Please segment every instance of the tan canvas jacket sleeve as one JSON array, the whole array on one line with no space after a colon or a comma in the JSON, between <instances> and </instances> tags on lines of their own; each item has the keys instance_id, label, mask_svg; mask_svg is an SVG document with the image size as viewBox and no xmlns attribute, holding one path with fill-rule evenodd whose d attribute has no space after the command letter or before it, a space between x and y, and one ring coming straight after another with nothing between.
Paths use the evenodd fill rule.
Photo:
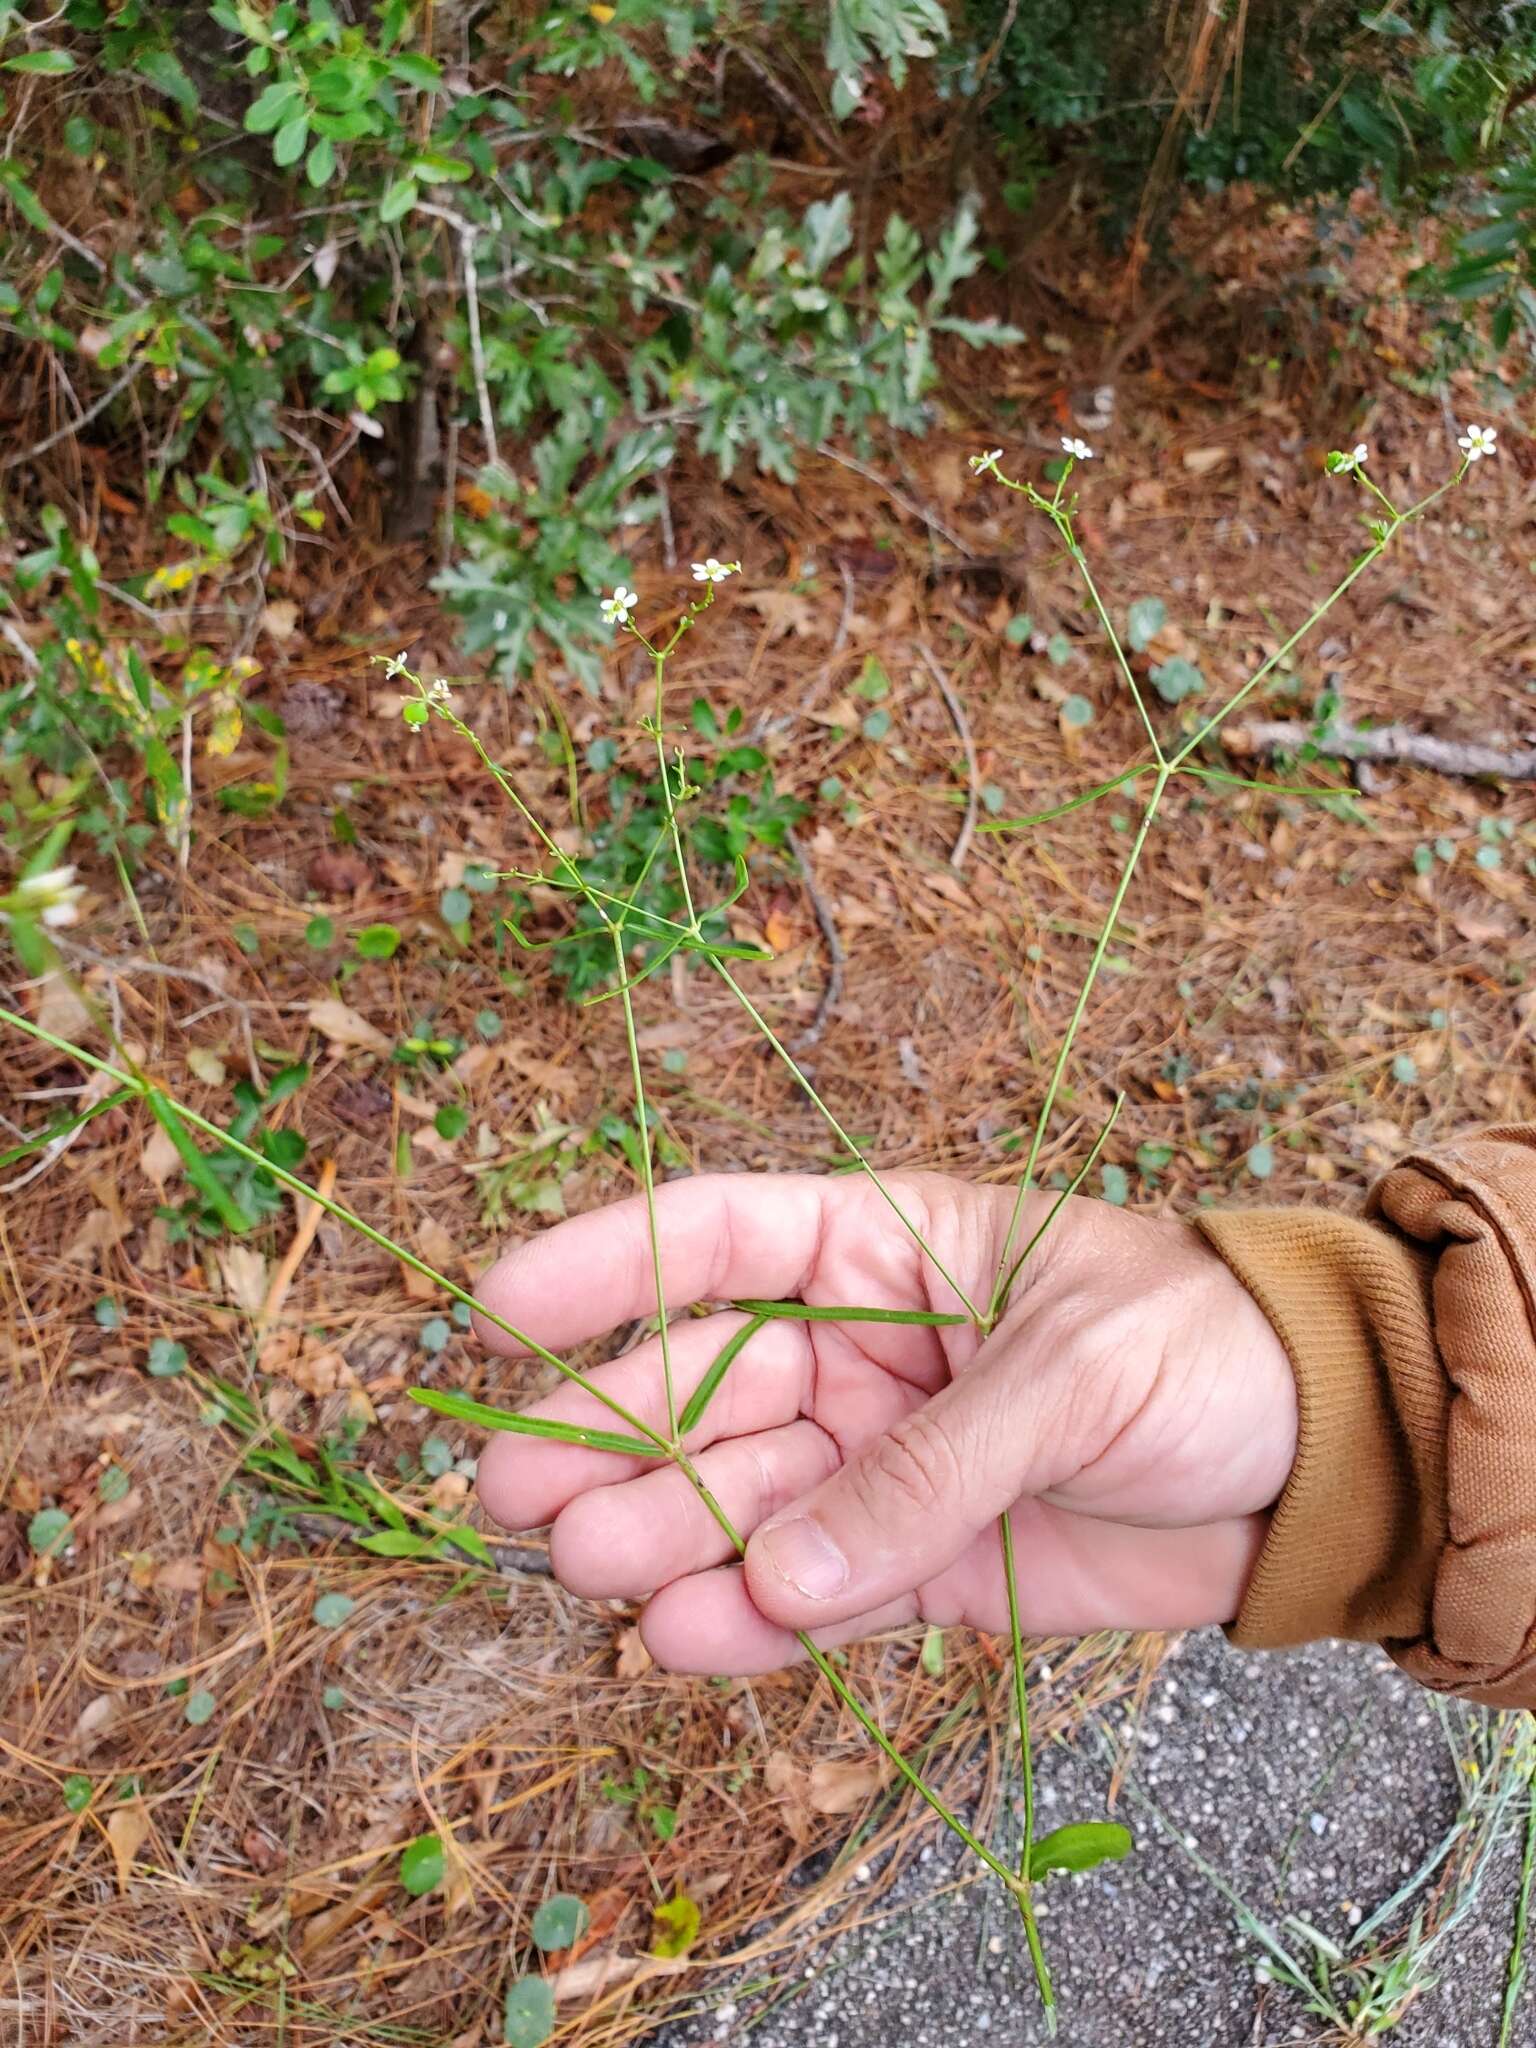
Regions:
<instances>
[{"instance_id":1,"label":"tan canvas jacket sleeve","mask_svg":"<svg viewBox=\"0 0 1536 2048\"><path fill-rule=\"evenodd\" d=\"M1373 1188L1363 1219L1312 1210L1216 1212L1200 1219L1201 1230L1270 1316L1295 1366L1299 1399L1298 1455L1231 1635L1243 1647L1280 1647L1328 1635L1378 1641L1423 1684L1493 1705L1536 1708L1536 1126L1503 1126L1402 1161Z\"/></svg>"}]
</instances>

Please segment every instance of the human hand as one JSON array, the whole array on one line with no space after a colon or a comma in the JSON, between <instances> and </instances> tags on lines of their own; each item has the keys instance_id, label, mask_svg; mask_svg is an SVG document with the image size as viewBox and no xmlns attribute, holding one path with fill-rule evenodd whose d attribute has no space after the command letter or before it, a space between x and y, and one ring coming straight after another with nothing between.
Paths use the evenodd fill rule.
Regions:
<instances>
[{"instance_id":1,"label":"human hand","mask_svg":"<svg viewBox=\"0 0 1536 2048\"><path fill-rule=\"evenodd\" d=\"M1120 1627L1176 1628L1232 1619L1296 1451L1297 1407L1291 1364L1268 1319L1220 1259L1189 1226L1071 1198L1023 1269L997 1328L770 1320L738 1356L684 1449L736 1529L750 1538L744 1565L686 1477L675 1466L525 1436L494 1436L479 1459L479 1496L496 1521L519 1530L550 1524L553 1571L580 1596L646 1600L641 1635L658 1663L684 1670L744 1675L796 1661L800 1628L824 1647L914 1620L1005 1631L1007 1607L996 1516L1007 1510L1013 1529L1023 1629L1037 1635ZM960 1306L939 1265L976 1301L986 1302L1001 1260L1014 1193L938 1175L890 1175L885 1184L936 1257L930 1260L866 1177L716 1175L668 1183L655 1196L668 1309L747 1298L946 1312ZM655 1309L651 1248L643 1199L632 1198L527 1239L496 1262L478 1289L484 1304L551 1349L567 1348ZM589 1376L661 1435L667 1427L659 1342L653 1338ZM727 1309L670 1324L678 1410L744 1317ZM565 1383L529 1412L579 1423L612 1422L583 1389ZM1028 1196L1017 1244L1027 1243L1054 1198ZM516 1355L507 1334L482 1321L478 1333L493 1351Z\"/></svg>"}]
</instances>

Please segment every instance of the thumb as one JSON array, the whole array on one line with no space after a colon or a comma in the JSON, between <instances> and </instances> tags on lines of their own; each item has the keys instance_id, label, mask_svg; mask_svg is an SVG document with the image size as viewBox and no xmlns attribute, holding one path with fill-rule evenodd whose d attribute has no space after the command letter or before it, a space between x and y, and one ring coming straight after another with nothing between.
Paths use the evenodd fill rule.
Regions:
<instances>
[{"instance_id":1,"label":"thumb","mask_svg":"<svg viewBox=\"0 0 1536 2048\"><path fill-rule=\"evenodd\" d=\"M868 1613L946 1570L984 1527L1013 1502L1028 1482L1040 1433L1028 1411L1036 1406L1013 1376L980 1361L925 1404L913 1410L815 1489L759 1526L748 1544L745 1561L748 1592L760 1613L785 1628L809 1629Z\"/></svg>"}]
</instances>

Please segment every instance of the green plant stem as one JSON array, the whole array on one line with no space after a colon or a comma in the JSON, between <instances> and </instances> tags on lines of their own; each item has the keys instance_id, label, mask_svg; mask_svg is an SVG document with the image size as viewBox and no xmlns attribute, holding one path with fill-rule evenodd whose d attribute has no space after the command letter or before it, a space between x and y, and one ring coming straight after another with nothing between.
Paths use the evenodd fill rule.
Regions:
<instances>
[{"instance_id":1,"label":"green plant stem","mask_svg":"<svg viewBox=\"0 0 1536 2048\"><path fill-rule=\"evenodd\" d=\"M717 958L710 957L710 963L792 1075L797 1084L807 1096L937 1272L954 1293L971 1320L979 1326L983 1320L971 1300L926 1241L809 1080L734 977Z\"/></svg>"},{"instance_id":2,"label":"green plant stem","mask_svg":"<svg viewBox=\"0 0 1536 2048\"><path fill-rule=\"evenodd\" d=\"M991 1329L1007 1305L1007 1295L1017 1271L1010 1262L1026 1199L1031 1189L1051 1117L1086 1008L1111 943L1115 927L1172 773L1172 764L1160 765L1137 832L1118 882L1056 1058L1033 1133L1030 1148L999 1259L999 1279L987 1312L986 1327Z\"/></svg>"},{"instance_id":3,"label":"green plant stem","mask_svg":"<svg viewBox=\"0 0 1536 2048\"><path fill-rule=\"evenodd\" d=\"M355 1213L171 1097L5 1007L0 1007L0 1021L105 1075L144 1098L158 1093L184 1123L196 1128L225 1148L264 1170L289 1191L309 1201L433 1283L512 1338L520 1348L553 1367L665 1455L669 1450L668 1442L588 1378L419 1257L374 1228Z\"/></svg>"},{"instance_id":4,"label":"green plant stem","mask_svg":"<svg viewBox=\"0 0 1536 2048\"><path fill-rule=\"evenodd\" d=\"M1053 2035L1056 2029L1054 1988L1041 1941L1032 1896L1031 1861L1035 1832L1035 1804L1032 1752L1025 1663L1011 1522L1007 1512L998 1518L1009 1616L1013 1666L1012 1677L1018 1725L1022 1792L1022 1840L1016 1897L1049 2031Z\"/></svg>"},{"instance_id":5,"label":"green plant stem","mask_svg":"<svg viewBox=\"0 0 1536 2048\"><path fill-rule=\"evenodd\" d=\"M1122 644L1100 595L1083 550L1076 538L1069 514L1056 509L1052 514L1053 521L1083 582L1093 608L1101 624L1118 666L1131 694L1153 749L1157 766L1166 766L1166 759L1161 742Z\"/></svg>"},{"instance_id":6,"label":"green plant stem","mask_svg":"<svg viewBox=\"0 0 1536 2048\"><path fill-rule=\"evenodd\" d=\"M878 1725L831 1660L804 1632L796 1631L796 1639L837 1695L903 1778L965 1846L998 1877L1012 1895L1019 1895L1021 1880L958 1818ZM747 1545L686 1455L678 1454L673 1459L739 1556L745 1555Z\"/></svg>"},{"instance_id":7,"label":"green plant stem","mask_svg":"<svg viewBox=\"0 0 1536 2048\"><path fill-rule=\"evenodd\" d=\"M653 1151L631 986L625 978L624 942L621 930L615 927L612 932L617 971L620 976L623 1017L636 1109L641 1177L646 1211L667 1420L667 1442L674 1447L678 1441L677 1410L655 1193Z\"/></svg>"}]
</instances>

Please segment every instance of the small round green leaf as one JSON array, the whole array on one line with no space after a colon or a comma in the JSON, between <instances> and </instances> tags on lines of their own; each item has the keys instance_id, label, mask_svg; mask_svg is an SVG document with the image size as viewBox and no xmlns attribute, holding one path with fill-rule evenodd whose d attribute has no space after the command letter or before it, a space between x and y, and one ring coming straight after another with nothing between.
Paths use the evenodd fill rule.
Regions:
<instances>
[{"instance_id":1,"label":"small round green leaf","mask_svg":"<svg viewBox=\"0 0 1536 2048\"><path fill-rule=\"evenodd\" d=\"M113 1504L124 1499L131 1489L131 1481L127 1472L117 1465L110 1465L100 1472L98 1480L98 1496L105 1504Z\"/></svg>"},{"instance_id":2,"label":"small round green leaf","mask_svg":"<svg viewBox=\"0 0 1536 2048\"><path fill-rule=\"evenodd\" d=\"M91 1778L83 1774L75 1773L66 1778L61 1787L61 1798L68 1811L75 1814L82 1812L89 1804L94 1792L94 1785Z\"/></svg>"},{"instance_id":3,"label":"small round green leaf","mask_svg":"<svg viewBox=\"0 0 1536 2048\"><path fill-rule=\"evenodd\" d=\"M456 1103L443 1104L434 1115L434 1126L437 1134L445 1140L452 1141L463 1135L469 1124L469 1112L464 1105Z\"/></svg>"},{"instance_id":4,"label":"small round green leaf","mask_svg":"<svg viewBox=\"0 0 1536 2048\"><path fill-rule=\"evenodd\" d=\"M1419 1074L1416 1062L1411 1054L1405 1052L1397 1055L1392 1062L1393 1079L1403 1086L1410 1086L1418 1082Z\"/></svg>"},{"instance_id":5,"label":"small round green leaf","mask_svg":"<svg viewBox=\"0 0 1536 2048\"><path fill-rule=\"evenodd\" d=\"M320 950L330 946L334 942L335 932L334 923L329 916L319 914L309 920L305 929L305 942L311 949Z\"/></svg>"},{"instance_id":6,"label":"small round green leaf","mask_svg":"<svg viewBox=\"0 0 1536 2048\"><path fill-rule=\"evenodd\" d=\"M110 1296L101 1296L94 1305L93 1316L97 1326L105 1330L115 1330L122 1327L123 1315L119 1306Z\"/></svg>"},{"instance_id":7,"label":"small round green leaf","mask_svg":"<svg viewBox=\"0 0 1536 2048\"><path fill-rule=\"evenodd\" d=\"M311 1616L318 1627L333 1629L341 1626L355 1610L356 1602L344 1593L334 1592L321 1595L316 1599Z\"/></svg>"},{"instance_id":8,"label":"small round green leaf","mask_svg":"<svg viewBox=\"0 0 1536 2048\"><path fill-rule=\"evenodd\" d=\"M336 1685L332 1685L325 1688L322 1694L322 1704L328 1711L338 1711L346 1706L346 1695L342 1688Z\"/></svg>"},{"instance_id":9,"label":"small round green leaf","mask_svg":"<svg viewBox=\"0 0 1536 2048\"><path fill-rule=\"evenodd\" d=\"M447 1320L441 1317L434 1317L422 1326L418 1340L421 1348L435 1355L445 1349L452 1335L451 1327Z\"/></svg>"},{"instance_id":10,"label":"small round green leaf","mask_svg":"<svg viewBox=\"0 0 1536 2048\"><path fill-rule=\"evenodd\" d=\"M442 892L439 899L439 911L445 922L452 926L464 923L471 916L472 902L469 892L462 887L451 887Z\"/></svg>"},{"instance_id":11,"label":"small round green leaf","mask_svg":"<svg viewBox=\"0 0 1536 2048\"><path fill-rule=\"evenodd\" d=\"M401 1856L399 1874L401 1884L412 1897L421 1897L438 1888L443 1880L445 1868L444 1846L441 1837L434 1832L419 1837L407 1845Z\"/></svg>"},{"instance_id":12,"label":"small round green leaf","mask_svg":"<svg viewBox=\"0 0 1536 2048\"><path fill-rule=\"evenodd\" d=\"M151 1376L168 1378L178 1376L187 1369L188 1355L184 1346L179 1342L159 1337L150 1344L147 1368Z\"/></svg>"},{"instance_id":13,"label":"small round green leaf","mask_svg":"<svg viewBox=\"0 0 1536 2048\"><path fill-rule=\"evenodd\" d=\"M34 1513L28 1524L28 1541L32 1550L40 1556L47 1556L62 1550L71 1532L71 1517L60 1508L45 1508Z\"/></svg>"},{"instance_id":14,"label":"small round green leaf","mask_svg":"<svg viewBox=\"0 0 1536 2048\"><path fill-rule=\"evenodd\" d=\"M392 958L401 943L401 933L394 925L387 923L375 923L360 930L356 936L355 947L359 958L374 960L382 960Z\"/></svg>"},{"instance_id":15,"label":"small round green leaf","mask_svg":"<svg viewBox=\"0 0 1536 2048\"><path fill-rule=\"evenodd\" d=\"M1121 1165L1110 1163L1101 1168L1102 1199L1114 1206L1125 1206L1129 1197L1129 1179L1126 1169Z\"/></svg>"},{"instance_id":16,"label":"small round green leaf","mask_svg":"<svg viewBox=\"0 0 1536 2048\"><path fill-rule=\"evenodd\" d=\"M1252 1147L1247 1155L1246 1162L1248 1172L1258 1179L1268 1179L1273 1172L1274 1160L1273 1146L1267 1142L1262 1142Z\"/></svg>"},{"instance_id":17,"label":"small round green leaf","mask_svg":"<svg viewBox=\"0 0 1536 2048\"><path fill-rule=\"evenodd\" d=\"M555 2023L555 2002L551 1985L541 1976L525 1975L514 1981L506 1993L503 2021L503 2040L508 2048L540 2048L551 2036Z\"/></svg>"},{"instance_id":18,"label":"small round green leaf","mask_svg":"<svg viewBox=\"0 0 1536 2048\"><path fill-rule=\"evenodd\" d=\"M194 1726L202 1726L210 1720L216 1709L216 1701L213 1693L199 1689L187 1698L184 1713L186 1722Z\"/></svg>"},{"instance_id":19,"label":"small round green leaf","mask_svg":"<svg viewBox=\"0 0 1536 2048\"><path fill-rule=\"evenodd\" d=\"M590 1917L585 1903L575 1895L561 1893L554 1895L542 1903L535 1913L532 1923L532 1938L541 1951L548 1952L570 1948L587 1929Z\"/></svg>"},{"instance_id":20,"label":"small round green leaf","mask_svg":"<svg viewBox=\"0 0 1536 2048\"><path fill-rule=\"evenodd\" d=\"M1069 727L1080 728L1087 726L1094 718L1094 709L1090 701L1080 694L1073 693L1066 698L1061 706L1061 719Z\"/></svg>"}]
</instances>

